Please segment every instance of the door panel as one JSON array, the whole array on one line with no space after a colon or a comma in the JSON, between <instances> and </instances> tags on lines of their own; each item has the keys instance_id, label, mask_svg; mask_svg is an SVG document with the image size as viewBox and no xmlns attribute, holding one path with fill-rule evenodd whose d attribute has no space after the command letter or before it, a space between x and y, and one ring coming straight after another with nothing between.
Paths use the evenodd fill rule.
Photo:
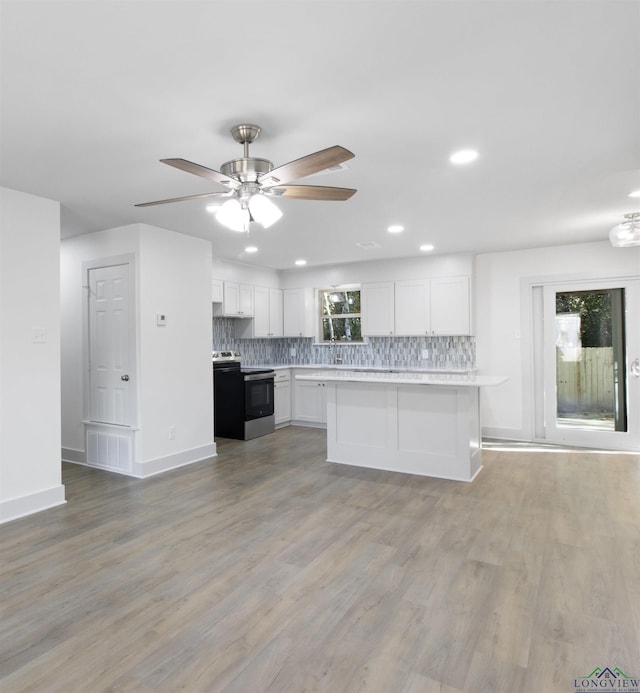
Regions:
<instances>
[{"instance_id":1,"label":"door panel","mask_svg":"<svg viewBox=\"0 0 640 693\"><path fill-rule=\"evenodd\" d=\"M640 449L640 378L634 376L631 364L640 352L640 327L639 282L635 280L621 280L613 282L573 283L546 285L543 290L544 368L544 437L549 442L608 449L636 451Z\"/></svg>"},{"instance_id":2,"label":"door panel","mask_svg":"<svg viewBox=\"0 0 640 693\"><path fill-rule=\"evenodd\" d=\"M89 300L89 350L90 408L89 417L91 421L127 426L131 425L131 390L133 384L131 379L129 281L129 264L108 266L88 270Z\"/></svg>"}]
</instances>

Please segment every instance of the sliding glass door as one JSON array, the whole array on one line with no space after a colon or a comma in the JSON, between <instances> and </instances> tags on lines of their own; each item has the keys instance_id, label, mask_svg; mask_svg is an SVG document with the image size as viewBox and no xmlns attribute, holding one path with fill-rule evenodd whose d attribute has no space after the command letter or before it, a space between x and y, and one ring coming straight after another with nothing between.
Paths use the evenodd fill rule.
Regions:
<instances>
[{"instance_id":1,"label":"sliding glass door","mask_svg":"<svg viewBox=\"0 0 640 693\"><path fill-rule=\"evenodd\" d=\"M541 341L543 350L544 394L543 398L544 438L549 442L621 450L640 450L640 327L639 282L635 280L613 282L552 284L543 287L543 337Z\"/></svg>"}]
</instances>

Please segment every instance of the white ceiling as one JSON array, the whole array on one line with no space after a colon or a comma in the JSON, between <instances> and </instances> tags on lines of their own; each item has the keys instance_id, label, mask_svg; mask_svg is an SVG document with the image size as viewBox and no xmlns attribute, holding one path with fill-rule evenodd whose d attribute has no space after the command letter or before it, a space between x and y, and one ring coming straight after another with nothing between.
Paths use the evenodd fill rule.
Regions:
<instances>
[{"instance_id":1,"label":"white ceiling","mask_svg":"<svg viewBox=\"0 0 640 693\"><path fill-rule=\"evenodd\" d=\"M640 187L640 3L636 0L445 0L318 0L136 1L94 0L77 2L2 0L2 58L1 185L61 201L63 237L139 222L211 239L216 256L282 269L304 256L310 265L416 255L420 243L433 243L436 253L481 252L603 240L625 213L640 209L640 200L626 196ZM182 157L215 169L243 153L228 131L235 123L253 122L264 128L250 155L270 159L275 166L338 143L356 153L347 170L305 178L305 183L358 188L357 194L347 202L277 200L285 217L269 229L252 229L248 237L225 229L205 210L206 200L139 209L134 203L225 189L158 162L160 158ZM447 162L452 150L476 147L480 159L463 169ZM406 231L392 236L386 230L389 224L402 223ZM375 241L382 247L363 251L355 243ZM260 248L254 256L243 253L249 241Z\"/></svg>"}]
</instances>

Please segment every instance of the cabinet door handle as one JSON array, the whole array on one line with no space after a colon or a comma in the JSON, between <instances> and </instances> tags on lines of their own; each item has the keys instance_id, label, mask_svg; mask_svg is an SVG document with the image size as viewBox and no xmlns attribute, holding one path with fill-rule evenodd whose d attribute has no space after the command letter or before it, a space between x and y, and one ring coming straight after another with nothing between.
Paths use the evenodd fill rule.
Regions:
<instances>
[{"instance_id":1,"label":"cabinet door handle","mask_svg":"<svg viewBox=\"0 0 640 693\"><path fill-rule=\"evenodd\" d=\"M125 374L121 376L121 380L126 382L129 381L129 376L126 374Z\"/></svg>"}]
</instances>

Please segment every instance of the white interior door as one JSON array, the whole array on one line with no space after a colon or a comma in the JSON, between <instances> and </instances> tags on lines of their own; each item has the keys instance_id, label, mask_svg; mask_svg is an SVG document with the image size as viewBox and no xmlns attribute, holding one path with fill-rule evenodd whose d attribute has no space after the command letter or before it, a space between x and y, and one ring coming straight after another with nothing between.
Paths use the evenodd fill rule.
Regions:
<instances>
[{"instance_id":1,"label":"white interior door","mask_svg":"<svg viewBox=\"0 0 640 693\"><path fill-rule=\"evenodd\" d=\"M90 408L89 417L91 421L126 426L131 426L133 389L131 345L129 282L130 282L129 264L119 264L111 266L94 268L88 271L89 299L89 352Z\"/></svg>"},{"instance_id":2,"label":"white interior door","mask_svg":"<svg viewBox=\"0 0 640 693\"><path fill-rule=\"evenodd\" d=\"M640 451L640 281L631 279L593 282L576 282L546 285L543 291L544 438L549 442L606 449Z\"/></svg>"}]
</instances>

